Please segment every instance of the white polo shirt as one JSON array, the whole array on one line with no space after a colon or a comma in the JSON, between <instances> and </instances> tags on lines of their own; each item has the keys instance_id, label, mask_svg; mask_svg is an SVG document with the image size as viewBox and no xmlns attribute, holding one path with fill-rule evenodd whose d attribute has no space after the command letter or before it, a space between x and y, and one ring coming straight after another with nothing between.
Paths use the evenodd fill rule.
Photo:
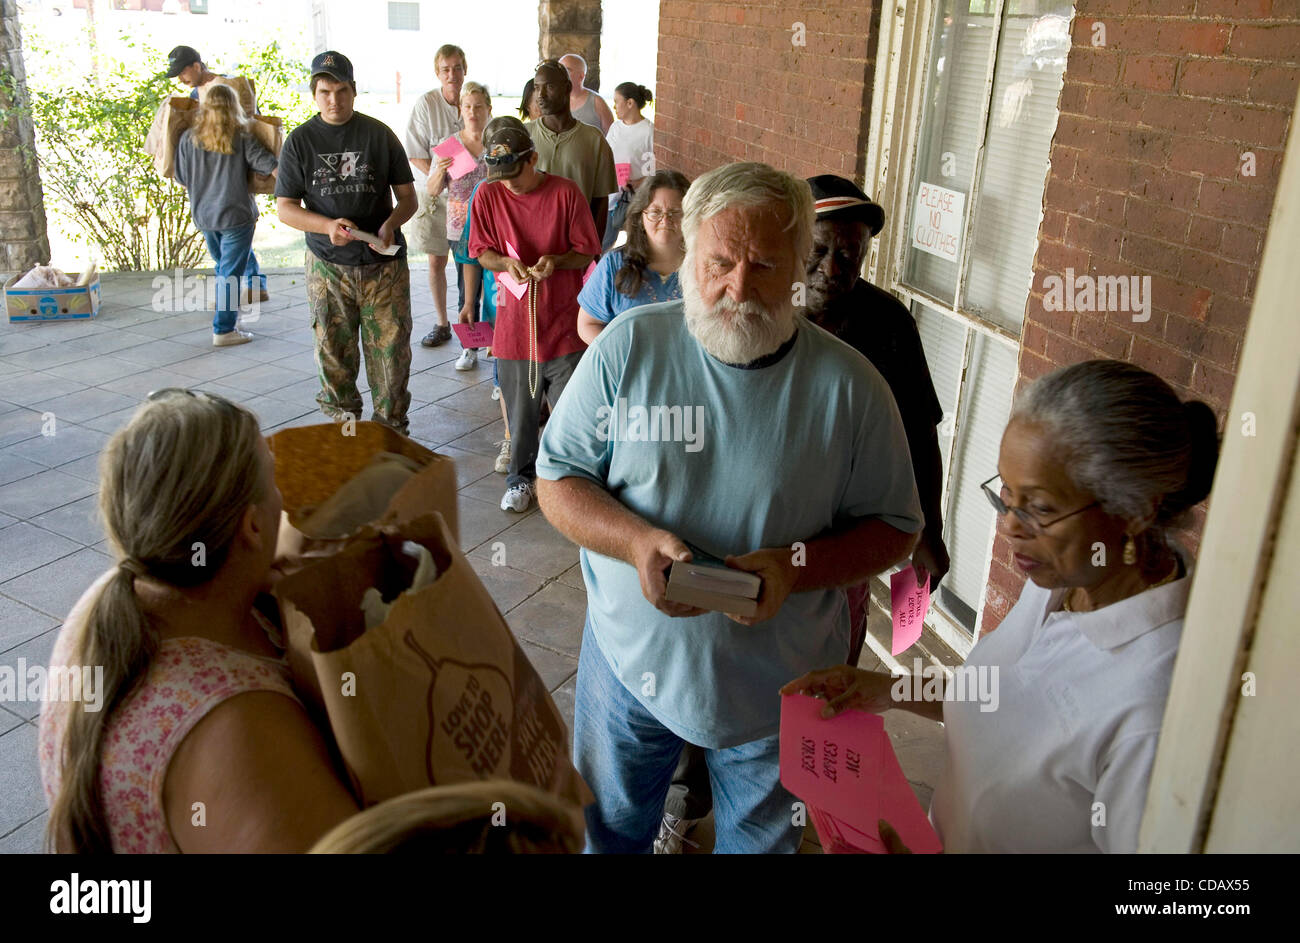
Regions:
<instances>
[{"instance_id":1,"label":"white polo shirt","mask_svg":"<svg viewBox=\"0 0 1300 943\"><path fill-rule=\"evenodd\" d=\"M1065 589L1045 590L1028 581L1016 605L996 630L976 643L965 664L980 670L998 667L998 706L984 713L975 699L944 701L948 764L933 795L931 817L947 851L985 853L1028 852L1134 852L1190 588L1190 567L1184 558L1185 577L1090 613L1057 611Z\"/></svg>"}]
</instances>

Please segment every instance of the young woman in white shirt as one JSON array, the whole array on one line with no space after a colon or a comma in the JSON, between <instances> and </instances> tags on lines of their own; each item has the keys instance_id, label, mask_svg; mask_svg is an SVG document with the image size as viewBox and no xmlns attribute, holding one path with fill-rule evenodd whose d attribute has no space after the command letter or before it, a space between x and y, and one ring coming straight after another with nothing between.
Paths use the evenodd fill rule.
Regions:
<instances>
[{"instance_id":1,"label":"young woman in white shirt","mask_svg":"<svg viewBox=\"0 0 1300 943\"><path fill-rule=\"evenodd\" d=\"M653 99L653 94L645 87L632 82L624 82L616 87L614 93L614 108L616 119L607 132L607 141L613 154L615 165L626 164L630 166L630 176L619 192L609 196L609 219L601 251L606 253L614 244L626 218L629 205L642 180L655 173L653 146L653 123L642 115L642 111Z\"/></svg>"}]
</instances>

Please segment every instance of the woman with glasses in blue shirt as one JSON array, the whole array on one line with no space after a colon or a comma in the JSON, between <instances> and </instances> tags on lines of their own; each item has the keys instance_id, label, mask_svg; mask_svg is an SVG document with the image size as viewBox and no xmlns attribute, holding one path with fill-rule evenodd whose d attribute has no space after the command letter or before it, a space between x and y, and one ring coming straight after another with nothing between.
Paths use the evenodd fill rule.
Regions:
<instances>
[{"instance_id":1,"label":"woman with glasses in blue shirt","mask_svg":"<svg viewBox=\"0 0 1300 943\"><path fill-rule=\"evenodd\" d=\"M625 224L627 239L626 244L603 257L579 294L578 334L590 345L607 324L620 314L633 307L682 298L677 273L686 252L682 232L682 201L690 184L685 175L665 169L652 175L641 184L629 208Z\"/></svg>"}]
</instances>

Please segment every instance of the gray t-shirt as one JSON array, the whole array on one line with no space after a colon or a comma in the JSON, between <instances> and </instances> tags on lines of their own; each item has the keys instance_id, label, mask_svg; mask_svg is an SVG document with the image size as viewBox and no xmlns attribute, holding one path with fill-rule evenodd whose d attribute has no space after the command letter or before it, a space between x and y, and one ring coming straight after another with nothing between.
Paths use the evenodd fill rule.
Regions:
<instances>
[{"instance_id":1,"label":"gray t-shirt","mask_svg":"<svg viewBox=\"0 0 1300 943\"><path fill-rule=\"evenodd\" d=\"M259 214L254 200L248 189L249 170L268 175L277 165L277 160L251 133L241 132L231 155L203 150L194 142L192 130L186 130L179 139L175 160L175 179L188 189L195 226L201 231L217 231L242 227L255 222Z\"/></svg>"}]
</instances>

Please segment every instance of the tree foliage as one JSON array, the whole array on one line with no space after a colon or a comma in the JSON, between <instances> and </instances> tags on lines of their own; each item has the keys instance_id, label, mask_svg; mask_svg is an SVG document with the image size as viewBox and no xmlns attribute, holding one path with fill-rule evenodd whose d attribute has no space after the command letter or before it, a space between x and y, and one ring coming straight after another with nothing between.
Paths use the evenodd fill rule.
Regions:
<instances>
[{"instance_id":1,"label":"tree foliage","mask_svg":"<svg viewBox=\"0 0 1300 943\"><path fill-rule=\"evenodd\" d=\"M206 257L202 236L193 226L186 190L178 184L157 174L143 144L161 101L181 90L160 72L118 60L91 77L53 68L39 72L29 66L28 75L41 74L41 83L32 82L25 101L18 95L13 76L0 71L0 120L10 117L15 108L29 113L35 128L37 160L49 216L71 237L98 246L104 270L152 271L194 267ZM305 62L288 59L277 42L240 49L240 65L226 69L254 80L260 112L281 116L286 132L314 112L302 91L309 74ZM143 44L129 43L143 65L167 61L164 54ZM50 59L52 51L42 50L38 36L28 42L30 60ZM269 210L272 198L262 197Z\"/></svg>"}]
</instances>

